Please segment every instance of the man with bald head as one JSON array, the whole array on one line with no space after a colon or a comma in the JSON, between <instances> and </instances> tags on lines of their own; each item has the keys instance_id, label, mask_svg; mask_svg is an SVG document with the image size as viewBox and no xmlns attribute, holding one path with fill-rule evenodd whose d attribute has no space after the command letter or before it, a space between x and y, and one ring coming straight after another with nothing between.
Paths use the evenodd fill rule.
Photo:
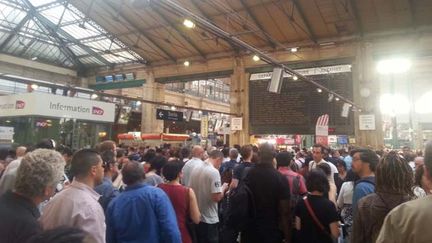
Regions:
<instances>
[{"instance_id":1,"label":"man with bald head","mask_svg":"<svg viewBox=\"0 0 432 243\"><path fill-rule=\"evenodd\" d=\"M182 180L182 184L186 186L189 186L189 181L192 170L196 167L203 164L204 163L202 159L204 154L204 150L201 146L197 145L195 146L194 146L191 153L192 153L192 157L184 166L182 170L183 175Z\"/></svg>"}]
</instances>

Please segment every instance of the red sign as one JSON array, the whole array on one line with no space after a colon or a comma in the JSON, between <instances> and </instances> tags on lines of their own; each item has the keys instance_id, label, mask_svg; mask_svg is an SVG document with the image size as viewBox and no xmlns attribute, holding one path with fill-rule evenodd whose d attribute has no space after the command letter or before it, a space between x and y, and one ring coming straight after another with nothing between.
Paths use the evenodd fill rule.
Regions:
<instances>
[{"instance_id":1,"label":"red sign","mask_svg":"<svg viewBox=\"0 0 432 243\"><path fill-rule=\"evenodd\" d=\"M24 109L25 107L25 102L20 100L17 100L16 103L16 109Z\"/></svg>"},{"instance_id":2,"label":"red sign","mask_svg":"<svg viewBox=\"0 0 432 243\"><path fill-rule=\"evenodd\" d=\"M104 114L104 110L101 108L93 106L92 109L92 114L97 115L102 115Z\"/></svg>"}]
</instances>

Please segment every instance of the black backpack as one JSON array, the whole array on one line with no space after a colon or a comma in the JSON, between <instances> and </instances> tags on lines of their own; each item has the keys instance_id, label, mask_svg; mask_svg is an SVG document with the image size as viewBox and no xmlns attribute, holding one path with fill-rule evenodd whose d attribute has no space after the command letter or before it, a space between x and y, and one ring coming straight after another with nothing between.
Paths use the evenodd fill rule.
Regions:
<instances>
[{"instance_id":1,"label":"black backpack","mask_svg":"<svg viewBox=\"0 0 432 243\"><path fill-rule=\"evenodd\" d=\"M223 222L226 227L237 231L241 231L246 229L248 225L253 219L255 215L255 204L252 192L245 181L246 176L251 168L247 167L243 172L242 178L239 182L238 186L230 191L226 199L225 207L223 211Z\"/></svg>"}]
</instances>

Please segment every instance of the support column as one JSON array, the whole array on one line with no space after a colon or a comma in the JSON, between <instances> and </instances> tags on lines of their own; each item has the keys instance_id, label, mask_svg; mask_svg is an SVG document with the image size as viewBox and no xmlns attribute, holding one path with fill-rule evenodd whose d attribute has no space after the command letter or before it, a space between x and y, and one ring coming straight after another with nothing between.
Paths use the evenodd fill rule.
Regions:
<instances>
[{"instance_id":1,"label":"support column","mask_svg":"<svg viewBox=\"0 0 432 243\"><path fill-rule=\"evenodd\" d=\"M163 133L163 120L156 120L156 106L152 104L146 103L142 103L142 111L141 128L141 132L146 133ZM164 101L164 85L155 82L154 74L150 69L147 73L146 82L142 87L143 91L142 95L143 99L154 101Z\"/></svg>"},{"instance_id":2,"label":"support column","mask_svg":"<svg viewBox=\"0 0 432 243\"><path fill-rule=\"evenodd\" d=\"M382 127L382 120L379 102L380 94L380 86L373 57L372 44L368 42L360 42L357 47L356 61L353 67L353 88L354 92L353 94L355 103L360 105L363 109L361 112L354 112L355 135L356 141L356 145L364 147L370 146L373 148L382 148L384 145L384 137ZM375 115L375 130L371 131L364 131L359 129L359 115L363 114L371 114Z\"/></svg>"},{"instance_id":3,"label":"support column","mask_svg":"<svg viewBox=\"0 0 432 243\"><path fill-rule=\"evenodd\" d=\"M249 111L249 74L245 72L245 67L242 58L238 57L234 59L234 72L231 77L230 104L230 112L237 114L237 116L243 118L243 130L231 133L230 138L230 145L238 144L241 145L245 145L250 143L250 134Z\"/></svg>"}]
</instances>

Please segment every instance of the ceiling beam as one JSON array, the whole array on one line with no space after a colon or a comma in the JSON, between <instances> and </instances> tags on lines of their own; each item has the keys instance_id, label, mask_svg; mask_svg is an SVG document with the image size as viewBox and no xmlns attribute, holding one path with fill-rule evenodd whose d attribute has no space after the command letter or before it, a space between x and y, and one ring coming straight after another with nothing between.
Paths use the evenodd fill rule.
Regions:
<instances>
[{"instance_id":1,"label":"ceiling beam","mask_svg":"<svg viewBox=\"0 0 432 243\"><path fill-rule=\"evenodd\" d=\"M206 13L196 2L196 0L190 0L191 4L197 9L200 15L209 20L213 22L214 22L211 17L207 14ZM239 48L228 40L223 40L230 45L233 50L237 53L239 50Z\"/></svg>"},{"instance_id":2,"label":"ceiling beam","mask_svg":"<svg viewBox=\"0 0 432 243\"><path fill-rule=\"evenodd\" d=\"M364 35L364 31L360 16L358 9L357 3L356 0L350 0L350 3L351 9L353 13L354 17L354 21L355 23L360 36L363 37Z\"/></svg>"},{"instance_id":3,"label":"ceiling beam","mask_svg":"<svg viewBox=\"0 0 432 243\"><path fill-rule=\"evenodd\" d=\"M260 31L265 37L268 43L272 48L276 48L277 44L278 45L264 29L260 22L259 21L256 15L254 14L253 13L247 5L245 1L246 0L240 0L240 2L243 8L251 18Z\"/></svg>"},{"instance_id":4,"label":"ceiling beam","mask_svg":"<svg viewBox=\"0 0 432 243\"><path fill-rule=\"evenodd\" d=\"M9 35L3 42L0 46L0 50L3 51L4 49L16 35L19 31L24 25L27 21L33 17L30 13L29 11L26 16L19 22Z\"/></svg>"},{"instance_id":5,"label":"ceiling beam","mask_svg":"<svg viewBox=\"0 0 432 243\"><path fill-rule=\"evenodd\" d=\"M152 10L158 14L161 19L162 19L172 28L191 46L192 46L195 51L204 59L206 59L206 56L204 52L194 43L192 39L181 30L177 25L177 24L167 18L157 7L153 5Z\"/></svg>"},{"instance_id":6,"label":"ceiling beam","mask_svg":"<svg viewBox=\"0 0 432 243\"><path fill-rule=\"evenodd\" d=\"M160 44L146 33L137 25L130 20L119 10L109 1L105 1L106 4L116 13L126 22L126 24L132 27L142 36L146 39L153 45L157 47L164 55L174 62L177 62L177 58L160 45Z\"/></svg>"},{"instance_id":7,"label":"ceiling beam","mask_svg":"<svg viewBox=\"0 0 432 243\"><path fill-rule=\"evenodd\" d=\"M312 28L310 23L307 18L301 5L298 1L299 0L292 0L294 6L297 10L301 19L305 26L307 31L307 34L312 41L316 44L317 43L317 39L315 34Z\"/></svg>"}]
</instances>

